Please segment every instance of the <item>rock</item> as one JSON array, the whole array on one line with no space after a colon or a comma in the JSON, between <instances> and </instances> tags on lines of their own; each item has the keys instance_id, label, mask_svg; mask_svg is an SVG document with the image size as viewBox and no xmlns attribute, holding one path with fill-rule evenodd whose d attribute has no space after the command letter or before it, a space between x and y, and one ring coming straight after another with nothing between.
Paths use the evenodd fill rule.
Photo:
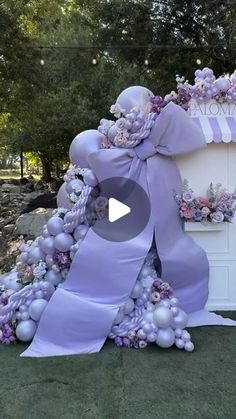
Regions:
<instances>
[{"instance_id":1,"label":"rock","mask_svg":"<svg viewBox=\"0 0 236 419\"><path fill-rule=\"evenodd\" d=\"M37 191L41 191L45 189L45 183L41 180L40 180L34 183L34 190Z\"/></svg>"},{"instance_id":2,"label":"rock","mask_svg":"<svg viewBox=\"0 0 236 419\"><path fill-rule=\"evenodd\" d=\"M30 193L34 191L34 184L33 182L29 182L27 183L22 187L22 191L25 193Z\"/></svg>"},{"instance_id":3,"label":"rock","mask_svg":"<svg viewBox=\"0 0 236 419\"><path fill-rule=\"evenodd\" d=\"M34 211L20 215L16 222L16 226L17 234L21 235L25 235L34 238L40 235L41 234L43 225L47 223L48 219L52 216L53 209L36 208Z\"/></svg>"},{"instance_id":4,"label":"rock","mask_svg":"<svg viewBox=\"0 0 236 419\"><path fill-rule=\"evenodd\" d=\"M16 185L8 183L4 183L1 187L2 191L4 192L15 193L19 193L21 192L20 187L19 185Z\"/></svg>"},{"instance_id":5,"label":"rock","mask_svg":"<svg viewBox=\"0 0 236 419\"><path fill-rule=\"evenodd\" d=\"M28 205L24 208L23 212L30 212L38 208L55 208L57 207L56 198L56 193L50 193L36 192L36 191L26 195L25 201Z\"/></svg>"},{"instance_id":6,"label":"rock","mask_svg":"<svg viewBox=\"0 0 236 419\"><path fill-rule=\"evenodd\" d=\"M30 181L28 179L24 177L25 178L20 178L19 182L21 185L25 185Z\"/></svg>"}]
</instances>

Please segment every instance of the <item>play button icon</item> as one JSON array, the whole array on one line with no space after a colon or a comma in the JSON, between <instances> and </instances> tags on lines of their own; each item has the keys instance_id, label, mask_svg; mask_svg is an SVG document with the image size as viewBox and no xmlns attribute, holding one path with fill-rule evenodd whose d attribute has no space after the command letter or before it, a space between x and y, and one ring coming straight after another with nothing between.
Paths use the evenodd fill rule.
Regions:
<instances>
[{"instance_id":1,"label":"play button icon","mask_svg":"<svg viewBox=\"0 0 236 419\"><path fill-rule=\"evenodd\" d=\"M130 207L121 202L114 198L110 198L108 202L109 202L108 209L108 218L110 222L114 222L121 218L130 213L131 209Z\"/></svg>"},{"instance_id":2,"label":"play button icon","mask_svg":"<svg viewBox=\"0 0 236 419\"><path fill-rule=\"evenodd\" d=\"M148 195L142 187L136 182L130 179L122 177L112 177L101 182L91 191L90 196L87 202L85 215L86 223L90 225L94 232L105 240L116 242L120 242L130 240L140 234L148 223L150 216L150 203Z\"/></svg>"}]
</instances>

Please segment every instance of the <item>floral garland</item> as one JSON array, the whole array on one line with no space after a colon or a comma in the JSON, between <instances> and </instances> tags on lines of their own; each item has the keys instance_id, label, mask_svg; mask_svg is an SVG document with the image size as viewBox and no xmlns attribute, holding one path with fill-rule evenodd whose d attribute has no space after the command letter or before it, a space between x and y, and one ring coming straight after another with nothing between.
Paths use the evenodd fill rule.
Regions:
<instances>
[{"instance_id":1,"label":"floral garland","mask_svg":"<svg viewBox=\"0 0 236 419\"><path fill-rule=\"evenodd\" d=\"M206 197L199 196L195 197L192 189L190 188L187 180L185 180L183 184L183 190L181 194L175 193L175 199L179 208L180 217L187 222L198 222L207 223L205 222L216 224L223 222L231 222L236 212L236 191L232 193L227 192L225 188L219 183L215 186L211 183L207 191Z\"/></svg>"}]
</instances>

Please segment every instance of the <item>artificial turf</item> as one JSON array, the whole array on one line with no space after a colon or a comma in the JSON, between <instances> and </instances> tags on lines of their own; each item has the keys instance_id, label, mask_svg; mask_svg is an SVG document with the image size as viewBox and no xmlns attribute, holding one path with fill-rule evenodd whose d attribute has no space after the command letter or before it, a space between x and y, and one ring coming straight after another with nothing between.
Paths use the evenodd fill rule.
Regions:
<instances>
[{"instance_id":1,"label":"artificial turf","mask_svg":"<svg viewBox=\"0 0 236 419\"><path fill-rule=\"evenodd\" d=\"M87 355L46 358L19 358L19 354L25 349L26 345L18 344L10 347L0 346L1 365L0 388L0 419L12 418L33 419L51 418L108 419L150 419L155 418L162 419L236 419L236 328L213 326L190 329L195 346L195 352L189 353L174 348L163 350L154 345L142 350L115 347L111 341L107 342L100 353ZM236 319L236 312L225 313Z\"/></svg>"}]
</instances>

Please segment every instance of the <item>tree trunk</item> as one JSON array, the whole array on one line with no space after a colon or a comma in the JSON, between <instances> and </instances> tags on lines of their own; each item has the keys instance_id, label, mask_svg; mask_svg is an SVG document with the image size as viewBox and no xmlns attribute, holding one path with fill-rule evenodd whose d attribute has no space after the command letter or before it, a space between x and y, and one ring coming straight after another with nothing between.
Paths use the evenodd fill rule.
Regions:
<instances>
[{"instance_id":1,"label":"tree trunk","mask_svg":"<svg viewBox=\"0 0 236 419\"><path fill-rule=\"evenodd\" d=\"M20 175L22 179L24 176L24 166L23 157L23 153L21 150L20 155L20 172L21 174Z\"/></svg>"},{"instance_id":2,"label":"tree trunk","mask_svg":"<svg viewBox=\"0 0 236 419\"><path fill-rule=\"evenodd\" d=\"M42 167L43 171L42 178L45 182L50 182L52 179L51 170L52 172L52 159L47 156L48 155L42 154L40 152L39 156L42 164Z\"/></svg>"}]
</instances>

